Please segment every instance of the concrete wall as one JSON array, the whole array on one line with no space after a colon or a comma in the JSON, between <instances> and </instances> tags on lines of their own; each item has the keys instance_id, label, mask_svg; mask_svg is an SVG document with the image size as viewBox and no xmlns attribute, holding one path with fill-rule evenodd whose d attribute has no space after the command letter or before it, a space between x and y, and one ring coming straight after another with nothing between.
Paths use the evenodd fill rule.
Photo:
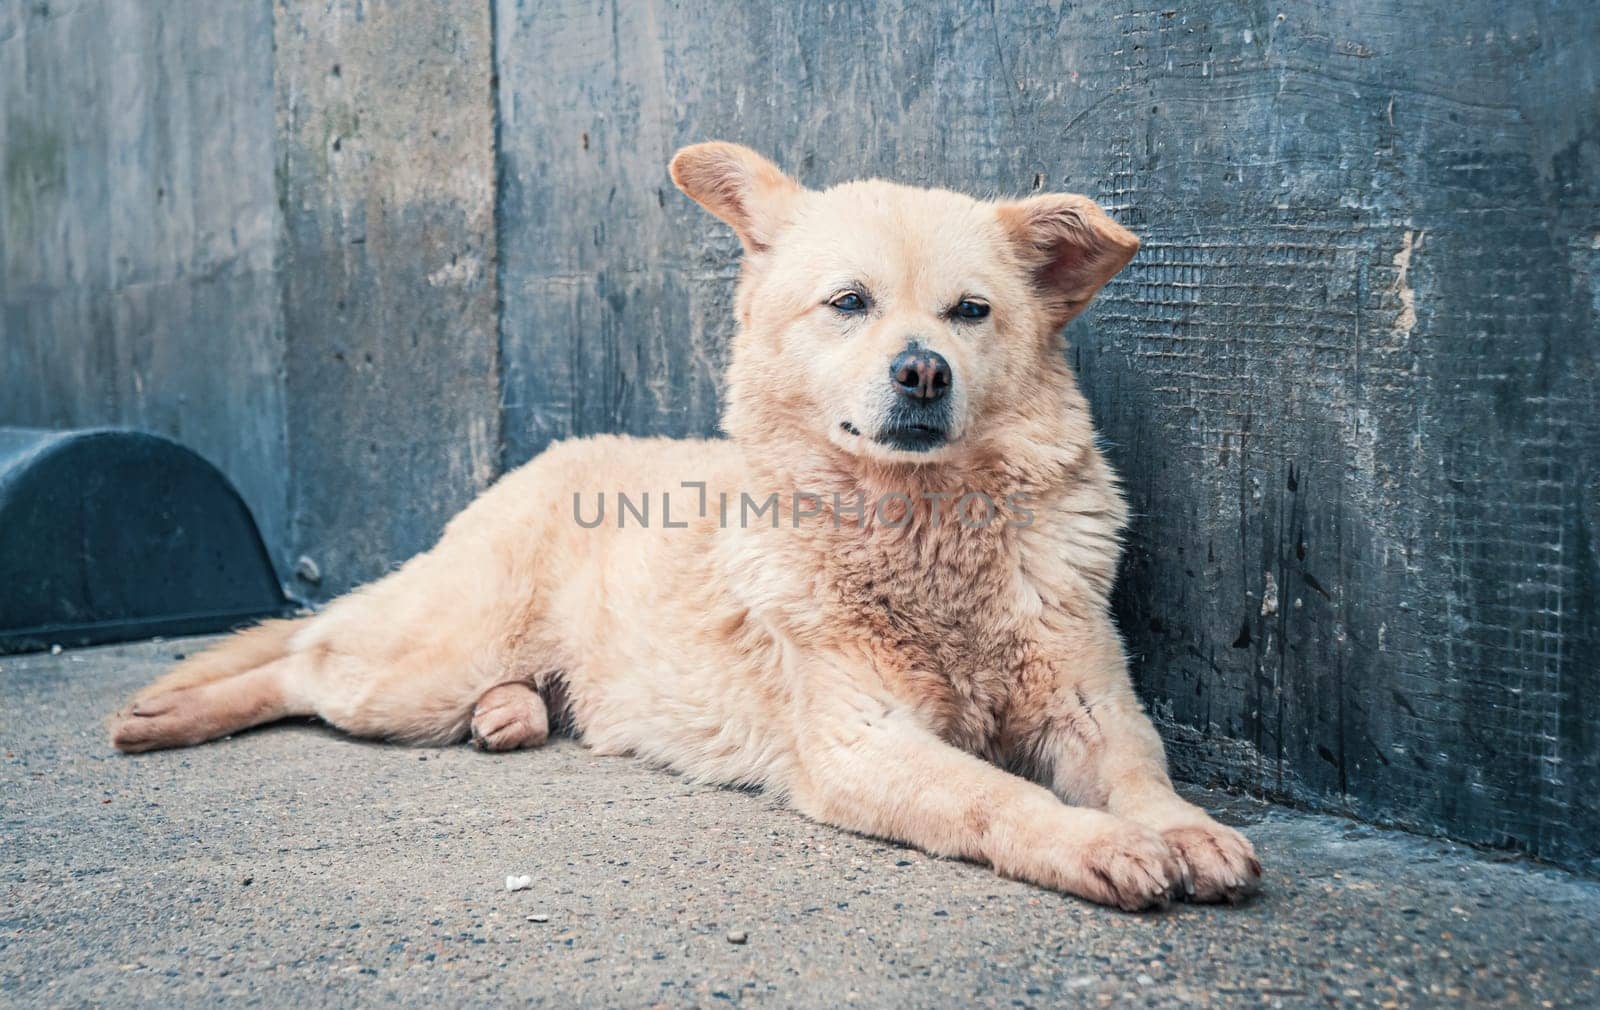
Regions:
<instances>
[{"instance_id":1,"label":"concrete wall","mask_svg":"<svg viewBox=\"0 0 1600 1010\"><path fill-rule=\"evenodd\" d=\"M477 0L423 4L94 0L0 3L0 142L5 200L0 205L0 423L46 426L129 425L170 435L217 463L244 493L290 593L323 600L381 573L431 541L445 522L493 478L500 458L494 224L494 157L490 10Z\"/></svg>"},{"instance_id":2,"label":"concrete wall","mask_svg":"<svg viewBox=\"0 0 1600 1010\"><path fill-rule=\"evenodd\" d=\"M1185 773L1600 870L1600 459L1600 119L1600 10L1587 3L1308 3L707 5L459 0L429 5L285 0L240 12L181 2L159 19L129 0L40 14L36 4L0 15L6 233L0 422L123 419L174 433L221 463L244 487L287 574L305 557L295 589L316 599L370 576L429 542L446 516L494 474L564 435L609 430L698 434L715 430L736 242L670 187L664 164L677 144L717 136L761 147L813 186L873 173L988 193L1067 188L1092 194L1145 239L1142 254L1071 333L1072 353L1138 513L1118 606L1141 684ZM246 180L229 197L263 212L259 308L248 292L197 305L223 244L245 212L210 195L184 218L153 204L130 180L185 172ZM112 308L145 288L88 252L120 237L135 262L165 262L172 300L124 324Z\"/></svg>"},{"instance_id":3,"label":"concrete wall","mask_svg":"<svg viewBox=\"0 0 1600 1010\"><path fill-rule=\"evenodd\" d=\"M126 424L172 436L219 466L244 493L276 558L285 552L287 513L283 326L276 264L281 226L274 183L271 5L266 1L220 5L207 0L135 3L124 0L17 0L0 6L0 422L51 427Z\"/></svg>"},{"instance_id":4,"label":"concrete wall","mask_svg":"<svg viewBox=\"0 0 1600 1010\"><path fill-rule=\"evenodd\" d=\"M287 348L290 550L295 559L295 590L323 600L381 573L432 542L445 522L487 486L498 470L499 436L494 210L495 175L490 12L480 0L443 0L426 4L281 0L276 6L278 151L285 231L283 291Z\"/></svg>"}]
</instances>

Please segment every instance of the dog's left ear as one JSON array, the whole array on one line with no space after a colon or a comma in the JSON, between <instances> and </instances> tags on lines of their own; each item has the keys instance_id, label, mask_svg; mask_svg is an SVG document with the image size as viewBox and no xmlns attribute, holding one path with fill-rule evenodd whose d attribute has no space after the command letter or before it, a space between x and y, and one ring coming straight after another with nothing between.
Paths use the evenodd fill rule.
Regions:
<instances>
[{"instance_id":1,"label":"dog's left ear","mask_svg":"<svg viewBox=\"0 0 1600 1010\"><path fill-rule=\"evenodd\" d=\"M669 170L674 183L686 194L733 228L748 253L761 253L768 249L787 220L803 188L769 161L747 147L725 142L706 142L682 148L672 159Z\"/></svg>"},{"instance_id":2,"label":"dog's left ear","mask_svg":"<svg viewBox=\"0 0 1600 1010\"><path fill-rule=\"evenodd\" d=\"M998 217L1023 257L1035 272L1035 283L1050 305L1053 323L1059 327L1080 313L1102 286L1127 265L1139 248L1139 239L1110 218L1093 200L1077 194L1046 194L1002 205L997 210Z\"/></svg>"}]
</instances>

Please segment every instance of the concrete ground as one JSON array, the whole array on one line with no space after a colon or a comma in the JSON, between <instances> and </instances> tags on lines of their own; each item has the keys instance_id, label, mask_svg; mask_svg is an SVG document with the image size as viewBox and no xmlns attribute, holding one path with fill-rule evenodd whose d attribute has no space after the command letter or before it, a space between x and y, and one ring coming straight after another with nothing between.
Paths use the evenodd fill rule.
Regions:
<instances>
[{"instance_id":1,"label":"concrete ground","mask_svg":"<svg viewBox=\"0 0 1600 1010\"><path fill-rule=\"evenodd\" d=\"M195 640L0 659L0 995L12 1006L158 1005L369 1006L751 1006L1600 1007L1600 885L1469 849L1214 795L1203 798L1253 837L1269 874L1264 895L1240 908L1179 906L1161 914L1127 915L997 878L989 872L803 821L764 795L696 786L632 760L598 758L567 741L539 751L491 757L466 748L414 750L356 742L309 723L269 728L196 749L125 757L107 747L101 719ZM507 892L509 874L532 875L528 890Z\"/></svg>"}]
</instances>

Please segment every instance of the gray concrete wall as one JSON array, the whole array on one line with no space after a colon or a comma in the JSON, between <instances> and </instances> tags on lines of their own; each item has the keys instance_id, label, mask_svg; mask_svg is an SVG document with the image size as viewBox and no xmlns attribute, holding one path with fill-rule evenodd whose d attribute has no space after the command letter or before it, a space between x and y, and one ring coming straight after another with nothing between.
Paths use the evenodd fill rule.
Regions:
<instances>
[{"instance_id":1,"label":"gray concrete wall","mask_svg":"<svg viewBox=\"0 0 1600 1010\"><path fill-rule=\"evenodd\" d=\"M287 342L290 550L296 560L294 589L309 598L324 599L371 579L431 543L448 519L487 486L499 467L499 430L494 217L495 176L490 11L480 0L392 3L283 0L276 5L277 99L280 179L285 227L283 292Z\"/></svg>"},{"instance_id":2,"label":"gray concrete wall","mask_svg":"<svg viewBox=\"0 0 1600 1010\"><path fill-rule=\"evenodd\" d=\"M425 545L497 473L499 441L490 11L483 3L244 3L34 0L0 5L0 141L5 199L0 205L0 424L52 426L123 424L171 435L216 463L241 488L291 593L319 601L378 575Z\"/></svg>"},{"instance_id":3,"label":"gray concrete wall","mask_svg":"<svg viewBox=\"0 0 1600 1010\"><path fill-rule=\"evenodd\" d=\"M679 143L720 136L764 149L813 186L873 173L986 193L1089 192L1144 238L1142 254L1071 333L1073 354L1137 513L1117 610L1145 693L1186 774L1600 870L1600 458L1600 119L1600 10L1590 3L1364 2L1031 5L586 3L453 0L444 4L262 2L246 8L105 1L0 11L0 138L5 154L0 424L124 420L172 433L221 463L245 490L286 573L307 557L296 591L322 599L425 547L447 516L488 480L560 436L599 431L706 433L715 429L737 243L669 186L664 163Z\"/></svg>"},{"instance_id":4,"label":"gray concrete wall","mask_svg":"<svg viewBox=\"0 0 1600 1010\"><path fill-rule=\"evenodd\" d=\"M271 4L175 0L143 4L122 0L7 0L0 7L0 423L55 427L125 424L171 436L215 462L243 492L276 559L284 556L287 514L284 339L277 269L279 218L274 184Z\"/></svg>"}]
</instances>

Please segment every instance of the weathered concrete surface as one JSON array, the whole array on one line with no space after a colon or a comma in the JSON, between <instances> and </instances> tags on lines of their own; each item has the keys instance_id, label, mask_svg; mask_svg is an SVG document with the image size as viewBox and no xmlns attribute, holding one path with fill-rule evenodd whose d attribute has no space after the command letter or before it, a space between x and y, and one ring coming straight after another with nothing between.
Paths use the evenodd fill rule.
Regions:
<instances>
[{"instance_id":1,"label":"weathered concrete surface","mask_svg":"<svg viewBox=\"0 0 1600 1010\"><path fill-rule=\"evenodd\" d=\"M118 0L0 3L0 145L5 196L0 207L0 423L51 426L125 424L175 437L220 466L248 501L283 578L301 598L322 599L372 577L430 543L446 520L493 477L499 454L490 11L481 3L143 3Z\"/></svg>"},{"instance_id":2,"label":"weathered concrete surface","mask_svg":"<svg viewBox=\"0 0 1600 1010\"><path fill-rule=\"evenodd\" d=\"M427 3L290 1L276 4L277 94L285 230L284 294L289 400L291 551L312 564L296 567L296 590L321 600L374 577L431 543L445 522L485 487L498 470L499 445L490 12L473 0Z\"/></svg>"},{"instance_id":3,"label":"weathered concrete surface","mask_svg":"<svg viewBox=\"0 0 1600 1010\"><path fill-rule=\"evenodd\" d=\"M60 427L124 424L176 438L221 468L245 496L275 558L283 557L287 508L282 316L275 264L278 218L273 177L271 6L269 0L220 5L206 0L130 3L123 0L6 0L0 8L0 424Z\"/></svg>"},{"instance_id":4,"label":"weathered concrete surface","mask_svg":"<svg viewBox=\"0 0 1600 1010\"><path fill-rule=\"evenodd\" d=\"M1580 2L1379 4L1340 0L1281 5L646 4L495 1L502 171L503 343L508 458L516 463L560 435L610 430L706 433L714 428L736 242L671 188L663 166L678 144L714 137L749 142L815 186L872 174L984 193L1060 189L1089 192L1144 237L1144 250L1073 333L1073 353L1137 514L1118 610L1144 692L1169 728L1182 766L1312 805L1431 828L1600 871L1600 340L1600 60L1600 6Z\"/></svg>"},{"instance_id":5,"label":"weathered concrete surface","mask_svg":"<svg viewBox=\"0 0 1600 1010\"><path fill-rule=\"evenodd\" d=\"M11 1005L299 1006L782 1006L1591 1007L1600 1001L1600 886L1526 864L1488 862L1466 849L1208 794L1254 837L1269 872L1265 895L1242 908L1181 908L1132 917L999 879L983 868L938 859L811 824L759 794L697 787L628 759L601 759L568 742L539 751L491 757L464 747L426 751L358 743L311 725L272 728L193 750L128 757L109 752L99 720L129 691L198 643L190 640L0 660L0 992ZM531 873L531 890L507 894L504 877ZM726 941L730 929L749 933L743 946Z\"/></svg>"}]
</instances>

